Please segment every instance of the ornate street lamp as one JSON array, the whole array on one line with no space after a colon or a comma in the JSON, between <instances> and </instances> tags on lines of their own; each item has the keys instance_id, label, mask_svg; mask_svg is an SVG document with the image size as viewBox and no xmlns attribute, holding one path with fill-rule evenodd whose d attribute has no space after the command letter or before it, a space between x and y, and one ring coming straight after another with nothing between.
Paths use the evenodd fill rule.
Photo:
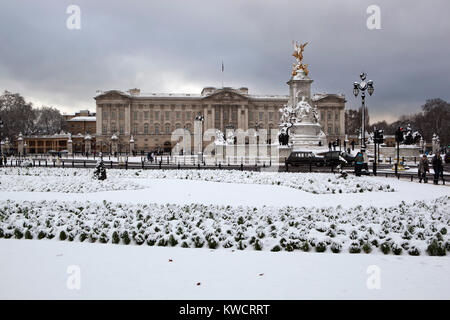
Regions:
<instances>
[{"instance_id":1,"label":"ornate street lamp","mask_svg":"<svg viewBox=\"0 0 450 320\"><path fill-rule=\"evenodd\" d=\"M353 94L357 97L359 93L360 90L361 92L362 104L362 116L361 137L361 150L365 150L366 148L365 137L365 91L367 90L370 96L372 95L374 91L373 82L374 81L370 80L366 82L366 76L365 72L360 74L361 82L359 83L354 81Z\"/></svg>"}]
</instances>

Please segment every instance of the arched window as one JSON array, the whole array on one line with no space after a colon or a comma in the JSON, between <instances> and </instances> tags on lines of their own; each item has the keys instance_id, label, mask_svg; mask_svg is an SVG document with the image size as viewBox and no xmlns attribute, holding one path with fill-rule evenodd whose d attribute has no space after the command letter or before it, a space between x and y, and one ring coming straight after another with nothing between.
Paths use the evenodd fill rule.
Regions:
<instances>
[{"instance_id":1,"label":"arched window","mask_svg":"<svg viewBox=\"0 0 450 320\"><path fill-rule=\"evenodd\" d=\"M144 125L144 134L148 134L148 125L146 122Z\"/></svg>"},{"instance_id":2,"label":"arched window","mask_svg":"<svg viewBox=\"0 0 450 320\"><path fill-rule=\"evenodd\" d=\"M155 124L155 134L159 134L160 132L159 133L160 128L159 130L159 125L157 124Z\"/></svg>"},{"instance_id":3,"label":"arched window","mask_svg":"<svg viewBox=\"0 0 450 320\"><path fill-rule=\"evenodd\" d=\"M170 124L166 124L165 127L165 132L166 134L170 134Z\"/></svg>"},{"instance_id":4,"label":"arched window","mask_svg":"<svg viewBox=\"0 0 450 320\"><path fill-rule=\"evenodd\" d=\"M186 127L186 131L187 129L191 134L191 123L187 123L185 129Z\"/></svg>"},{"instance_id":5,"label":"arched window","mask_svg":"<svg viewBox=\"0 0 450 320\"><path fill-rule=\"evenodd\" d=\"M181 128L181 124L180 123L176 123L176 129L177 129Z\"/></svg>"}]
</instances>

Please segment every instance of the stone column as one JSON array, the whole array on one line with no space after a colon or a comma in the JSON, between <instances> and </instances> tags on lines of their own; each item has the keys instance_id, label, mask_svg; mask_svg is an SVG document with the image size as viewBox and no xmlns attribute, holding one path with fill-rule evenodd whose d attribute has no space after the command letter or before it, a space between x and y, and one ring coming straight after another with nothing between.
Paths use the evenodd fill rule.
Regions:
<instances>
[{"instance_id":1,"label":"stone column","mask_svg":"<svg viewBox=\"0 0 450 320\"><path fill-rule=\"evenodd\" d=\"M91 145L92 137L88 134L87 134L84 139L85 141L85 153L89 154L90 152L91 154Z\"/></svg>"},{"instance_id":2,"label":"stone column","mask_svg":"<svg viewBox=\"0 0 450 320\"><path fill-rule=\"evenodd\" d=\"M20 156L23 156L24 154L24 142L23 138L22 133L19 133L18 140L17 138L18 142L18 152Z\"/></svg>"},{"instance_id":3,"label":"stone column","mask_svg":"<svg viewBox=\"0 0 450 320\"><path fill-rule=\"evenodd\" d=\"M111 150L112 154L116 154L114 153L118 152L118 136L117 138L116 134L113 134L111 138Z\"/></svg>"},{"instance_id":4,"label":"stone column","mask_svg":"<svg viewBox=\"0 0 450 320\"><path fill-rule=\"evenodd\" d=\"M135 150L135 143L133 135L132 134L129 142L130 144L130 153L133 154Z\"/></svg>"},{"instance_id":5,"label":"stone column","mask_svg":"<svg viewBox=\"0 0 450 320\"><path fill-rule=\"evenodd\" d=\"M72 139L71 134L69 134L69 138L67 142L67 145L68 155L72 156L73 154L73 143Z\"/></svg>"},{"instance_id":6,"label":"stone column","mask_svg":"<svg viewBox=\"0 0 450 320\"><path fill-rule=\"evenodd\" d=\"M195 118L194 123L194 153L197 154L201 154L203 150L203 123L204 119L202 115L200 114Z\"/></svg>"}]
</instances>

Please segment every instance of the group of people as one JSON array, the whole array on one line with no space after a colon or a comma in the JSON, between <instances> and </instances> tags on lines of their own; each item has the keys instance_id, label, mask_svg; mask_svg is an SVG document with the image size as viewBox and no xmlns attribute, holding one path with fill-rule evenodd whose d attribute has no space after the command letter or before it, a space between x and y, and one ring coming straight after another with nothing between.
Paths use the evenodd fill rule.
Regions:
<instances>
[{"instance_id":1,"label":"group of people","mask_svg":"<svg viewBox=\"0 0 450 320\"><path fill-rule=\"evenodd\" d=\"M443 166L443 160L441 155L438 151L433 157L431 163L434 173L434 184L438 184L440 178L442 178L443 185L445 182L443 174L444 169ZM364 170L368 171L368 158L366 153L362 150L363 151L359 151L355 157L355 176L361 176L362 171ZM426 174L430 171L430 167L427 155L423 154L418 166L418 174L420 184L423 180L426 184L428 181Z\"/></svg>"},{"instance_id":2,"label":"group of people","mask_svg":"<svg viewBox=\"0 0 450 320\"><path fill-rule=\"evenodd\" d=\"M438 184L440 176L444 185L445 181L443 175L443 160L440 153L438 152L433 156L432 161L432 165L434 173L434 184ZM418 170L419 181L421 184L422 180L427 184L428 180L426 176L426 173L430 171L429 165L428 158L426 154L424 154L421 159L419 163Z\"/></svg>"}]
</instances>

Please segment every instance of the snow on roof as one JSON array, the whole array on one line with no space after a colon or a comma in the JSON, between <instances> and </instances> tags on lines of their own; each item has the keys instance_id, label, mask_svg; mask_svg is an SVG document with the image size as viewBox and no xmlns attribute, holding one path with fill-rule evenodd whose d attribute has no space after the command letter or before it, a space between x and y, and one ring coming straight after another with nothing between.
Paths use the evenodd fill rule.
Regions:
<instances>
[{"instance_id":1,"label":"snow on roof","mask_svg":"<svg viewBox=\"0 0 450 320\"><path fill-rule=\"evenodd\" d=\"M96 117L94 116L76 116L78 117L74 117L67 121L96 121Z\"/></svg>"}]
</instances>

